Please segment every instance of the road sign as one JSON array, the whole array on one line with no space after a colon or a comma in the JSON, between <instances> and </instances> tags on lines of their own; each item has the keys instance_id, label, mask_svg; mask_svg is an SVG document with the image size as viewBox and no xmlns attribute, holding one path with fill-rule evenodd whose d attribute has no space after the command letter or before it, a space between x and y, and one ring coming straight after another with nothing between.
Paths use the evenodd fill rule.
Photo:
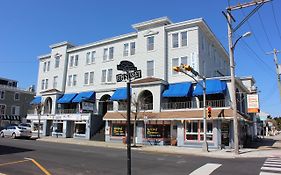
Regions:
<instances>
[{"instance_id":1,"label":"road sign","mask_svg":"<svg viewBox=\"0 0 281 175\"><path fill-rule=\"evenodd\" d=\"M121 61L119 65L117 65L117 70L123 71L127 72L125 71L137 71L137 69L132 62L128 61L124 60L126 61Z\"/></svg>"},{"instance_id":2,"label":"road sign","mask_svg":"<svg viewBox=\"0 0 281 175\"><path fill-rule=\"evenodd\" d=\"M127 78L132 79L130 80L137 79L138 79L142 77L141 74L141 70L136 70L138 71L131 72L129 73L129 78L128 75L128 74L117 74L116 77L116 81L119 82L125 81L129 79Z\"/></svg>"}]
</instances>

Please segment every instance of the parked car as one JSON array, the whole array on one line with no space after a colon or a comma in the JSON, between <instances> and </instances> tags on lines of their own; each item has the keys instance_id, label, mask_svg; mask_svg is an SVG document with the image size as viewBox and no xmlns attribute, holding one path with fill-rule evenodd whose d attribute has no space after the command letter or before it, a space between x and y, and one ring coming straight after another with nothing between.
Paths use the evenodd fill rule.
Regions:
<instances>
[{"instance_id":1,"label":"parked car","mask_svg":"<svg viewBox=\"0 0 281 175\"><path fill-rule=\"evenodd\" d=\"M0 137L5 137L5 136L13 138L22 137L31 138L32 134L31 130L26 130L28 129L18 126L7 126L7 128L0 131Z\"/></svg>"},{"instance_id":2,"label":"parked car","mask_svg":"<svg viewBox=\"0 0 281 175\"><path fill-rule=\"evenodd\" d=\"M28 123L21 123L17 126L24 128L28 130L31 130L31 125Z\"/></svg>"}]
</instances>

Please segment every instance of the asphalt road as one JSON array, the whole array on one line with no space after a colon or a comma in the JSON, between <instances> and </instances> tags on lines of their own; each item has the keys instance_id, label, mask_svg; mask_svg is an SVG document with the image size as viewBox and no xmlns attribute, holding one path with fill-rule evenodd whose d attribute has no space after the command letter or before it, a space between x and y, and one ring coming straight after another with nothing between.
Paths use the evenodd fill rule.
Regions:
<instances>
[{"instance_id":1,"label":"asphalt road","mask_svg":"<svg viewBox=\"0 0 281 175\"><path fill-rule=\"evenodd\" d=\"M87 146L76 145L44 142L32 140L13 139L5 138L0 138L0 173L11 175L36 175L45 174L60 175L125 175L127 171L126 150L122 149L116 149ZM199 168L209 163L220 165L210 174L215 175L231 175L235 174L244 175L258 175L265 160L265 158L253 158L249 159L243 158L221 159L187 155L168 154L158 153L144 152L132 150L132 175L187 175ZM26 158L34 159L34 161L27 159Z\"/></svg>"}]
</instances>

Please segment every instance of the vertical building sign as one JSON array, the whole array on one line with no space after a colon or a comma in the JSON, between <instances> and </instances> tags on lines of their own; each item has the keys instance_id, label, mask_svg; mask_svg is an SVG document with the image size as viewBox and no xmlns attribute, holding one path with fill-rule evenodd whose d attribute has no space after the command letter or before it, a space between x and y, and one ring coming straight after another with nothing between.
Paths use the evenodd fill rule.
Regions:
<instances>
[{"instance_id":1,"label":"vertical building sign","mask_svg":"<svg viewBox=\"0 0 281 175\"><path fill-rule=\"evenodd\" d=\"M247 103L248 103L247 105L248 109L248 113L258 113L259 111L259 101L258 94L248 94L247 97Z\"/></svg>"}]
</instances>

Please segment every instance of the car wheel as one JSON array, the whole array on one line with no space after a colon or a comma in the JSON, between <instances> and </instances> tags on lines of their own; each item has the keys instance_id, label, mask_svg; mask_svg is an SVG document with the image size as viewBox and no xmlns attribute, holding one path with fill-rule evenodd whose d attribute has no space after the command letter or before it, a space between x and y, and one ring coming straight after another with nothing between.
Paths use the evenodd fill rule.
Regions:
<instances>
[{"instance_id":1,"label":"car wheel","mask_svg":"<svg viewBox=\"0 0 281 175\"><path fill-rule=\"evenodd\" d=\"M14 139L16 138L16 134L14 132L12 135L13 140Z\"/></svg>"},{"instance_id":2,"label":"car wheel","mask_svg":"<svg viewBox=\"0 0 281 175\"><path fill-rule=\"evenodd\" d=\"M2 131L0 134L1 139L2 138L4 138L4 133Z\"/></svg>"}]
</instances>

